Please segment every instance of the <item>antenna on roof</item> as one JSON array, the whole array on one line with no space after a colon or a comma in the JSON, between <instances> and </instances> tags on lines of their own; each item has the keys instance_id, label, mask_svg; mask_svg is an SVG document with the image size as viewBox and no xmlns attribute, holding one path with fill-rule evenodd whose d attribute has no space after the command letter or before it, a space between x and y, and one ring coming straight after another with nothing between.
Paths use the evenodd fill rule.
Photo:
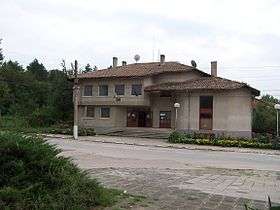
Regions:
<instances>
[{"instance_id":1,"label":"antenna on roof","mask_svg":"<svg viewBox=\"0 0 280 210\"><path fill-rule=\"evenodd\" d=\"M134 57L135 62L137 63L140 59L140 55L136 54Z\"/></svg>"},{"instance_id":2,"label":"antenna on roof","mask_svg":"<svg viewBox=\"0 0 280 210\"><path fill-rule=\"evenodd\" d=\"M197 63L193 60L191 60L191 64L195 69L197 67Z\"/></svg>"}]
</instances>

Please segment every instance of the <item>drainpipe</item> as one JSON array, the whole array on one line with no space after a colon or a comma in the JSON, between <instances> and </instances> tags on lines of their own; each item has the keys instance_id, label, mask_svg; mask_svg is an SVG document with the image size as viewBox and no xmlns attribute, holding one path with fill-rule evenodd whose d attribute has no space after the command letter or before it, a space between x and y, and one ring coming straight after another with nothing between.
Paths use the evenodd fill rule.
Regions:
<instances>
[{"instance_id":1,"label":"drainpipe","mask_svg":"<svg viewBox=\"0 0 280 210\"><path fill-rule=\"evenodd\" d=\"M190 93L191 92L187 91L188 99L188 133L190 133Z\"/></svg>"}]
</instances>

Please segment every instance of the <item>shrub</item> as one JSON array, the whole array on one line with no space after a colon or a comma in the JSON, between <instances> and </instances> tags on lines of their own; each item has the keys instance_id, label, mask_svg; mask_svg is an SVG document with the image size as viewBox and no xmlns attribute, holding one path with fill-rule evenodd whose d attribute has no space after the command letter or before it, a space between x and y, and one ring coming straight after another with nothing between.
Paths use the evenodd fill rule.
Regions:
<instances>
[{"instance_id":1,"label":"shrub","mask_svg":"<svg viewBox=\"0 0 280 210\"><path fill-rule=\"evenodd\" d=\"M48 126L53 125L56 121L56 113L53 107L46 106L44 107L38 108L34 110L29 118L29 124L33 126L39 126L37 127L44 126Z\"/></svg>"},{"instance_id":2,"label":"shrub","mask_svg":"<svg viewBox=\"0 0 280 210\"><path fill-rule=\"evenodd\" d=\"M201 134L197 133L189 134L191 133L186 134L175 131L170 134L170 135L168 139L170 143L183 143L188 144L209 145L227 147L239 147L250 148L271 149L280 149L280 139L267 140L271 137L263 136L263 135L258 138L249 139L245 138L237 138L222 136L216 137L212 135L208 134Z\"/></svg>"},{"instance_id":3,"label":"shrub","mask_svg":"<svg viewBox=\"0 0 280 210\"><path fill-rule=\"evenodd\" d=\"M60 150L54 146L47 143L41 138L25 136L18 134L7 132L0 132L0 209L90 209L95 206L100 205L106 205L112 203L116 199L112 196L118 195L118 191L111 191L104 188L95 180L90 178L86 172L81 170L76 166L67 158L59 156Z\"/></svg>"}]
</instances>

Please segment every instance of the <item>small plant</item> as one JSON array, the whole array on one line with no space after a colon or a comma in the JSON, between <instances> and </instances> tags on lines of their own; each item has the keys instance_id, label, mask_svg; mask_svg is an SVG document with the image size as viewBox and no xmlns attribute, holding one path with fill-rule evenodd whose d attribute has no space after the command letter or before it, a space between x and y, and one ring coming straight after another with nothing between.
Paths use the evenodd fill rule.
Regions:
<instances>
[{"instance_id":1,"label":"small plant","mask_svg":"<svg viewBox=\"0 0 280 210\"><path fill-rule=\"evenodd\" d=\"M230 147L255 148L266 149L280 149L280 143L279 139L275 139L274 141L270 142L262 136L261 139L253 138L254 139L241 138L237 138L222 136L214 136L213 134L185 133L181 133L177 131L175 131L170 134L168 141L171 143L181 143L188 144L209 145L215 146Z\"/></svg>"}]
</instances>

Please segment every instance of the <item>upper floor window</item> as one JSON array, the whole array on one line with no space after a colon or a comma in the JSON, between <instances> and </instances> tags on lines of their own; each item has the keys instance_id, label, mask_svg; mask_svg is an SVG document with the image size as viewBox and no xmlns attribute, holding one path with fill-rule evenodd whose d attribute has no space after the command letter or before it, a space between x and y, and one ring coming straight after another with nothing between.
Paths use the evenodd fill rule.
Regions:
<instances>
[{"instance_id":1,"label":"upper floor window","mask_svg":"<svg viewBox=\"0 0 280 210\"><path fill-rule=\"evenodd\" d=\"M115 85L115 91L116 95L125 95L125 85L123 84L118 84L120 85Z\"/></svg>"},{"instance_id":2,"label":"upper floor window","mask_svg":"<svg viewBox=\"0 0 280 210\"><path fill-rule=\"evenodd\" d=\"M101 107L100 110L100 117L103 118L110 118L110 108L108 107Z\"/></svg>"},{"instance_id":3,"label":"upper floor window","mask_svg":"<svg viewBox=\"0 0 280 210\"><path fill-rule=\"evenodd\" d=\"M95 110L94 106L89 105L88 107L87 105L86 114L87 117L92 117L92 119L95 115Z\"/></svg>"},{"instance_id":4,"label":"upper floor window","mask_svg":"<svg viewBox=\"0 0 280 210\"><path fill-rule=\"evenodd\" d=\"M108 85L100 85L99 88L99 96L108 96Z\"/></svg>"},{"instance_id":5,"label":"upper floor window","mask_svg":"<svg viewBox=\"0 0 280 210\"><path fill-rule=\"evenodd\" d=\"M142 94L142 84L133 84L132 87L131 91L131 95L136 95L137 96Z\"/></svg>"},{"instance_id":6,"label":"upper floor window","mask_svg":"<svg viewBox=\"0 0 280 210\"><path fill-rule=\"evenodd\" d=\"M84 96L92 96L92 85L85 85L84 88Z\"/></svg>"}]
</instances>

